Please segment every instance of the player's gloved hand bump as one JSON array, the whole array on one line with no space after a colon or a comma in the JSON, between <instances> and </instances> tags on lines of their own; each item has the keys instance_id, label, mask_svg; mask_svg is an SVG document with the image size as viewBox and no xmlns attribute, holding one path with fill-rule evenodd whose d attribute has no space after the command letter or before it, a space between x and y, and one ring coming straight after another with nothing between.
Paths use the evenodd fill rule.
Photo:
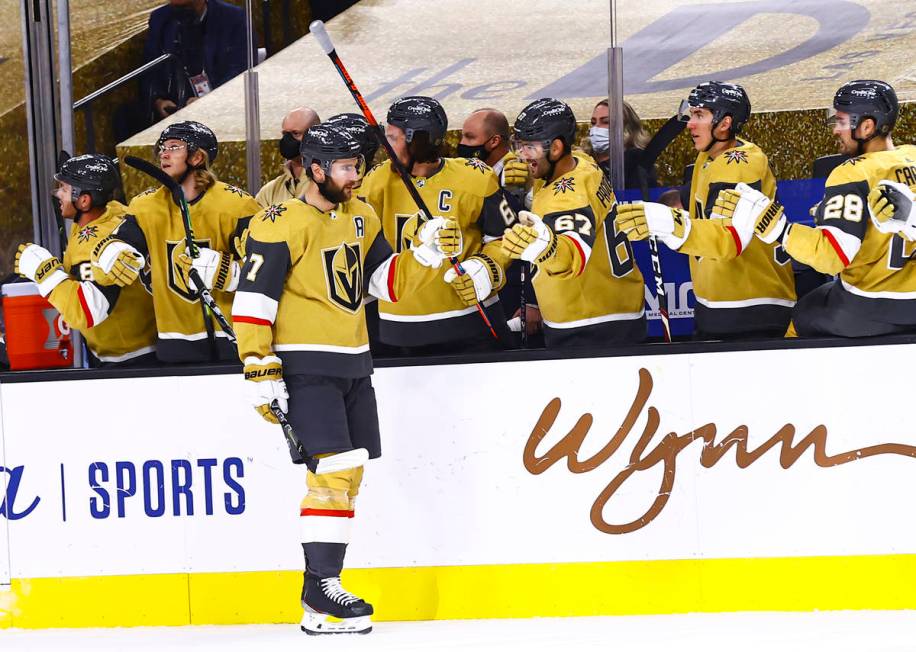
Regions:
<instances>
[{"instance_id":1,"label":"player's gloved hand bump","mask_svg":"<svg viewBox=\"0 0 916 652\"><path fill-rule=\"evenodd\" d=\"M439 216L427 221L418 228L410 249L414 257L421 265L435 269L439 268L446 256L436 245L438 231L444 228L450 220Z\"/></svg>"},{"instance_id":2,"label":"player's gloved hand bump","mask_svg":"<svg viewBox=\"0 0 916 652\"><path fill-rule=\"evenodd\" d=\"M761 240L769 244L781 240L785 233L788 225L782 206L778 201L772 200L763 193L742 182L733 189L725 189L719 192L712 212L726 219L731 219L733 227L742 235L752 233Z\"/></svg>"},{"instance_id":3,"label":"player's gloved hand bump","mask_svg":"<svg viewBox=\"0 0 916 652\"><path fill-rule=\"evenodd\" d=\"M458 257L463 251L463 233L457 221L451 218L434 218L432 221L427 221L419 231L418 235L420 243L433 246L446 257Z\"/></svg>"},{"instance_id":4,"label":"player's gloved hand bump","mask_svg":"<svg viewBox=\"0 0 916 652\"><path fill-rule=\"evenodd\" d=\"M527 164L520 160L515 154L510 152L504 159L504 163L500 179L502 187L514 186L517 187L525 187L528 183L530 174Z\"/></svg>"},{"instance_id":5,"label":"player's gloved hand bump","mask_svg":"<svg viewBox=\"0 0 916 652\"><path fill-rule=\"evenodd\" d=\"M443 278L445 282L450 284L464 304L470 308L490 297L492 293L504 284L504 274L502 269L497 263L487 256L480 254L471 257L461 262L461 266L465 273L459 275L454 267L447 270Z\"/></svg>"},{"instance_id":6,"label":"player's gloved hand bump","mask_svg":"<svg viewBox=\"0 0 916 652\"><path fill-rule=\"evenodd\" d=\"M906 184L883 180L868 193L868 207L873 225L882 233L899 234L906 239L911 241L916 240L916 196Z\"/></svg>"},{"instance_id":7,"label":"player's gloved hand bump","mask_svg":"<svg viewBox=\"0 0 916 652\"><path fill-rule=\"evenodd\" d=\"M68 278L58 258L45 248L33 243L24 243L19 246L15 257L14 272L36 283L42 297L47 298L57 285Z\"/></svg>"},{"instance_id":8,"label":"player's gloved hand bump","mask_svg":"<svg viewBox=\"0 0 916 652\"><path fill-rule=\"evenodd\" d=\"M281 412L288 413L288 394L285 382L282 376L282 363L279 357L270 355L262 358L254 356L246 357L244 361L244 377L248 384L251 403L260 416L269 422L276 424L279 423L270 408L271 401L277 400Z\"/></svg>"},{"instance_id":9,"label":"player's gloved hand bump","mask_svg":"<svg viewBox=\"0 0 916 652\"><path fill-rule=\"evenodd\" d=\"M502 248L504 253L512 259L520 259L537 264L542 264L556 254L557 248L556 234L543 221L541 217L529 211L520 211L518 215L519 222L505 231L502 240Z\"/></svg>"},{"instance_id":10,"label":"player's gloved hand bump","mask_svg":"<svg viewBox=\"0 0 916 652\"><path fill-rule=\"evenodd\" d=\"M227 252L222 252L207 248L199 248L199 256L191 259L191 266L196 270L207 289L233 292L237 288L240 275L240 267L237 261L233 260L232 255Z\"/></svg>"},{"instance_id":11,"label":"player's gloved hand bump","mask_svg":"<svg viewBox=\"0 0 916 652\"><path fill-rule=\"evenodd\" d=\"M634 241L644 240L650 236L654 236L658 238L673 250L679 249L689 235L691 224L687 212L654 202L634 202L629 204L618 204L615 222L618 230L624 232L629 240Z\"/></svg>"},{"instance_id":12,"label":"player's gloved hand bump","mask_svg":"<svg viewBox=\"0 0 916 652\"><path fill-rule=\"evenodd\" d=\"M133 247L122 241L116 240L109 240L98 253L93 251L91 262L93 279L103 285L114 285L125 287L136 281L145 265L145 260L142 254Z\"/></svg>"},{"instance_id":13,"label":"player's gloved hand bump","mask_svg":"<svg viewBox=\"0 0 916 652\"><path fill-rule=\"evenodd\" d=\"M244 260L246 256L246 250L247 240L249 232L249 228L245 228L241 234L241 235L235 237L233 243L234 247L240 259Z\"/></svg>"}]
</instances>

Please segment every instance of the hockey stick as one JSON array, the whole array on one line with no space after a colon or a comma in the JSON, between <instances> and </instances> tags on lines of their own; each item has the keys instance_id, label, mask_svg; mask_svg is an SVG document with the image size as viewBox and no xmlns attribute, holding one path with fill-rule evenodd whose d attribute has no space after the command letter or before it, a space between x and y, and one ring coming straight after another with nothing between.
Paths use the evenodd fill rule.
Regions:
<instances>
[{"instance_id":1,"label":"hockey stick","mask_svg":"<svg viewBox=\"0 0 916 652\"><path fill-rule=\"evenodd\" d=\"M310 24L310 31L315 37L320 46L330 59L356 102L368 123L374 130L377 138L386 151L393 167L401 179L409 193L426 220L432 220L433 216L411 181L408 172L403 166L395 153L382 128L375 118L358 88L345 68L327 32L323 21L317 20ZM500 340L481 304L477 302L476 307L484 323L495 340ZM450 257L449 261L459 275L464 275L465 271L456 257Z\"/></svg>"},{"instance_id":2,"label":"hockey stick","mask_svg":"<svg viewBox=\"0 0 916 652\"><path fill-rule=\"evenodd\" d=\"M183 220L189 254L193 258L199 257L199 249L194 239L189 209L182 187L165 172L149 162L132 156L126 156L125 163L155 179L171 192L173 199L178 206ZM212 330L212 324L207 316L206 309L210 311L232 344L236 344L236 337L231 325L206 287L196 269L192 267L189 272L189 276L198 290L198 296L200 300L204 317L205 326L208 326L208 335L213 343Z\"/></svg>"},{"instance_id":3,"label":"hockey stick","mask_svg":"<svg viewBox=\"0 0 916 652\"><path fill-rule=\"evenodd\" d=\"M654 164L661 152L682 132L686 125L678 116L673 116L659 129L647 145L638 163L637 172L642 197L645 202L649 202L648 177L648 171ZM657 240L656 236L649 236L648 242L657 297L665 341L669 344L672 340L668 304L661 266Z\"/></svg>"}]
</instances>

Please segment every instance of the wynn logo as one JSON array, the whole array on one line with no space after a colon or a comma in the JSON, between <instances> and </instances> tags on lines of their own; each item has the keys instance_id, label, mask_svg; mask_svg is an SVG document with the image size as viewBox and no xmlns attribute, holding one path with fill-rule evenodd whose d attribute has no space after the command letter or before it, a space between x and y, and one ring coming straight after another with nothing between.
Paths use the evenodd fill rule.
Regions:
<instances>
[{"instance_id":1,"label":"wynn logo","mask_svg":"<svg viewBox=\"0 0 916 652\"><path fill-rule=\"evenodd\" d=\"M579 458L579 452L593 424L593 416L587 413L581 416L569 433L545 453L539 456L537 449L556 421L562 404L559 398L552 399L544 409L529 437L523 455L524 466L530 474L539 475L564 458L571 473L579 474L594 471L615 454L630 436L638 419L644 414L646 423L633 448L626 466L615 475L594 501L590 513L591 522L596 529L607 534L626 534L643 528L659 516L670 498L674 487L678 455L697 441L703 442L698 459L704 468L714 467L733 447L737 468L744 469L762 458L772 449L779 449L779 462L784 470L793 466L809 448L813 448L813 461L818 467L825 468L841 465L879 455L897 455L916 458L916 447L895 443L880 444L831 455L826 453L828 432L826 426L818 425L796 443L796 426L787 423L757 449L748 449L748 427L742 424L716 443L717 427L713 422L681 435L673 432L666 434L653 449L646 451L660 427L659 411L653 406L647 406L653 387L652 375L645 369L640 369L638 387L635 398L620 427L607 444L593 456L583 460ZM663 471L661 484L654 500L643 515L627 523L609 523L604 516L605 508L630 478L661 464Z\"/></svg>"}]
</instances>

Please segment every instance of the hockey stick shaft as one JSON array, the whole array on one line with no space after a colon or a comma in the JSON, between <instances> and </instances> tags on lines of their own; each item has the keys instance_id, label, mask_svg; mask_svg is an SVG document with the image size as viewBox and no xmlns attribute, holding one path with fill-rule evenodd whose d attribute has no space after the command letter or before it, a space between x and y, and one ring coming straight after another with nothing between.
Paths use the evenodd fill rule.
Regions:
<instances>
[{"instance_id":1,"label":"hockey stick shaft","mask_svg":"<svg viewBox=\"0 0 916 652\"><path fill-rule=\"evenodd\" d=\"M667 121L656 133L645 148L644 154L637 167L640 188L643 201L649 201L648 176L648 171L654 164L658 157L673 140L683 131L685 124L675 116ZM661 265L657 237L649 236L648 243L659 308L660 319L662 323L664 339L669 344L672 340L667 297Z\"/></svg>"},{"instance_id":2,"label":"hockey stick shaft","mask_svg":"<svg viewBox=\"0 0 916 652\"><path fill-rule=\"evenodd\" d=\"M199 250L194 240L190 217L189 208L181 186L166 173L156 166L142 159L129 156L124 159L127 164L157 180L171 192L177 203L183 220L188 248L192 258L199 256ZM192 267L189 273L191 280L198 289L198 295L203 307L209 310L231 342L236 344L236 336L229 322L205 285L196 269ZM204 312L205 325L212 329L212 325Z\"/></svg>"},{"instance_id":3,"label":"hockey stick shaft","mask_svg":"<svg viewBox=\"0 0 916 652\"><path fill-rule=\"evenodd\" d=\"M311 23L310 32L316 39L323 50L327 54L370 126L374 129L377 138L386 151L393 167L404 184L411 197L426 220L432 220L433 216L410 179L409 172L403 166L388 140L383 129L374 116L357 86L343 64L327 32L323 21L317 20ZM476 307L481 318L493 337L500 340L480 302L476 302ZM449 257L449 261L459 275L464 275L465 271L456 257Z\"/></svg>"},{"instance_id":4,"label":"hockey stick shaft","mask_svg":"<svg viewBox=\"0 0 916 652\"><path fill-rule=\"evenodd\" d=\"M307 456L302 445L294 433L294 431L284 412L280 408L277 399L270 402L270 408L272 413L278 421L284 433L285 438L289 447L294 463L300 463L304 462Z\"/></svg>"}]
</instances>

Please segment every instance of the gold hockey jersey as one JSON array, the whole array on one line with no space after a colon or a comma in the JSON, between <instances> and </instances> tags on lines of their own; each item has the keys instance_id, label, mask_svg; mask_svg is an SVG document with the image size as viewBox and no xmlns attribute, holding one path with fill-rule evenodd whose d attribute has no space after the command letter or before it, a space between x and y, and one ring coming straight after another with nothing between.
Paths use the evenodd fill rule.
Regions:
<instances>
[{"instance_id":1,"label":"gold hockey jersey","mask_svg":"<svg viewBox=\"0 0 916 652\"><path fill-rule=\"evenodd\" d=\"M508 263L498 240L516 220L514 201L503 193L497 177L487 165L477 159L443 158L439 170L430 176L413 178L414 185L433 215L452 218L462 226L464 249L458 261L483 252L504 269ZM395 304L383 301L379 303L380 339L387 344L399 346L417 346L489 336L475 307L466 307L450 286L442 280L446 267L436 269L423 268L419 272L424 278L423 289ZM369 171L357 192L379 214L385 237L395 252L408 250L410 242L405 235L415 231L418 208L388 160ZM493 325L506 323L495 292L483 304Z\"/></svg>"},{"instance_id":2,"label":"gold hockey jersey","mask_svg":"<svg viewBox=\"0 0 916 652\"><path fill-rule=\"evenodd\" d=\"M365 377L373 372L364 309L364 295L368 293L395 305L402 297L407 298L431 278L409 250L396 255L382 233L380 220L371 206L355 198L326 213L297 198L268 208L252 218L246 245L246 259L232 309L240 359L250 356L264 357L275 351L283 362L284 374L310 374L352 378Z\"/></svg>"},{"instance_id":3,"label":"gold hockey jersey","mask_svg":"<svg viewBox=\"0 0 916 652\"><path fill-rule=\"evenodd\" d=\"M870 153L848 160L833 170L826 182L824 198L818 206L815 217L816 228L793 223L783 237L783 245L792 257L825 273L839 274L839 283L849 303L866 310L879 310L884 317L891 320L898 318L909 324L916 316L916 266L912 257L916 250L916 243L908 242L898 235L880 233L871 223L867 201L868 191L883 179L904 183L916 190L916 146L907 145L891 150Z\"/></svg>"},{"instance_id":4,"label":"gold hockey jersey","mask_svg":"<svg viewBox=\"0 0 916 652\"><path fill-rule=\"evenodd\" d=\"M713 218L712 210L719 192L743 182L773 198L776 191L776 181L763 151L753 143L739 140L736 146L711 159L706 151L698 154L692 176L690 194L691 232L679 251L688 255L694 292L698 304L695 316L698 331L710 334L773 330L784 330L790 318L790 312L796 301L794 275L789 257L778 243L767 244L751 236L743 247L741 239L729 220Z\"/></svg>"},{"instance_id":5,"label":"gold hockey jersey","mask_svg":"<svg viewBox=\"0 0 916 652\"><path fill-rule=\"evenodd\" d=\"M294 178L287 162L283 166L281 174L265 184L257 193L255 199L262 209L304 195L310 181L303 170L298 180Z\"/></svg>"},{"instance_id":6,"label":"gold hockey jersey","mask_svg":"<svg viewBox=\"0 0 916 652\"><path fill-rule=\"evenodd\" d=\"M59 311L67 323L81 332L92 355L101 363L107 365L127 364L142 356L154 353L156 336L151 295L139 282L124 288L113 286L104 286L94 281L91 263L91 255L95 247L110 236L118 238L118 231L128 218L127 207L115 201L108 203L102 215L83 226L74 223L63 258L63 266L70 277L55 287L47 299Z\"/></svg>"},{"instance_id":7,"label":"gold hockey jersey","mask_svg":"<svg viewBox=\"0 0 916 652\"><path fill-rule=\"evenodd\" d=\"M122 228L123 239L146 255L151 267L151 283L158 336L157 355L164 362L201 362L212 360L211 346L199 300L181 271L177 258L186 248L185 231L180 211L166 188L160 187L135 196L128 208L135 216L132 229L127 225ZM189 205L193 233L198 246L231 252L238 258L238 242L252 215L261 210L253 197L243 190L218 181ZM222 360L235 360L236 351L213 319L215 342L218 358ZM225 315L229 315L232 302L232 293L213 290L212 295Z\"/></svg>"},{"instance_id":8,"label":"gold hockey jersey","mask_svg":"<svg viewBox=\"0 0 916 652\"><path fill-rule=\"evenodd\" d=\"M629 239L615 227L616 198L605 176L596 165L577 158L576 168L551 183L536 183L531 209L563 240L574 248L573 266L568 269L535 269L532 280L542 316L547 346L580 345L596 345L645 339L645 294L643 278L636 265Z\"/></svg>"}]
</instances>

